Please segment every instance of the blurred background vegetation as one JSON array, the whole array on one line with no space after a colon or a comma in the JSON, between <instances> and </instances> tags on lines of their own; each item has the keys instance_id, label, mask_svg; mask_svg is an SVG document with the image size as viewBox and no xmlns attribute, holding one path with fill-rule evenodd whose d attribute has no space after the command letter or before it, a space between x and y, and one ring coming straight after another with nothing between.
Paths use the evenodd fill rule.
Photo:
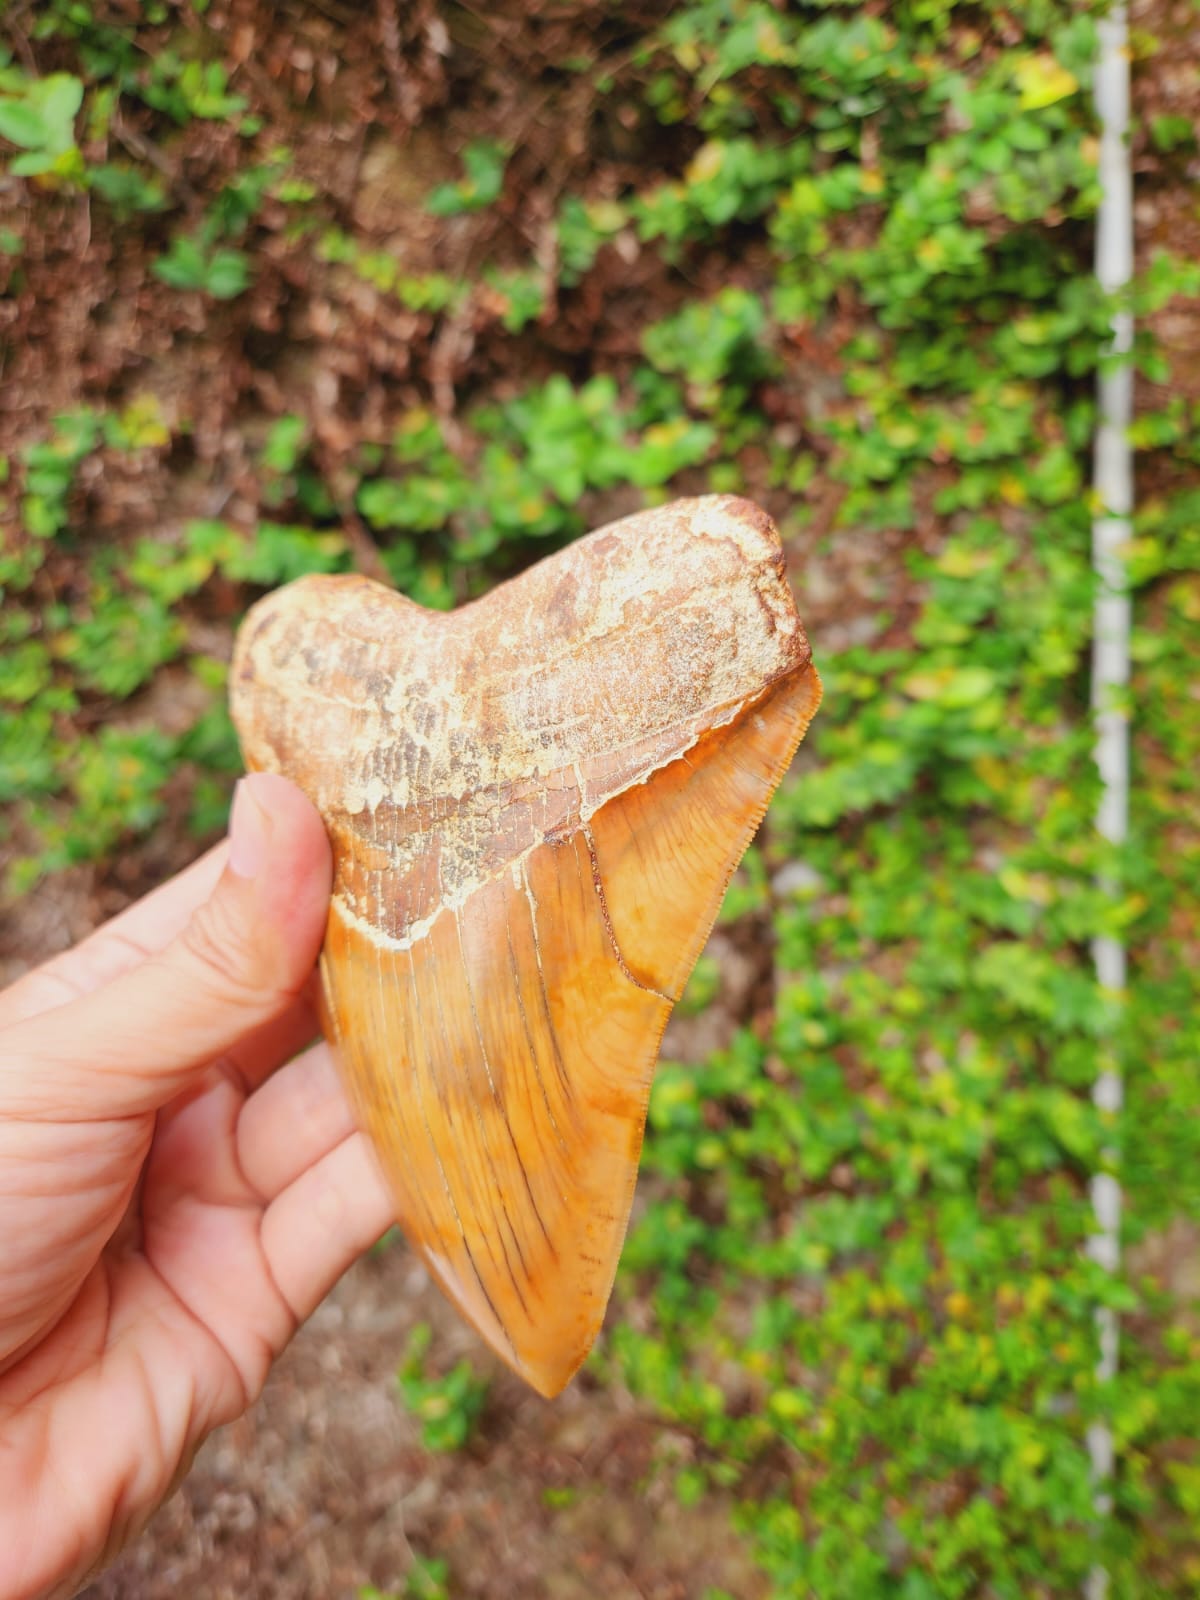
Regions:
<instances>
[{"instance_id":1,"label":"blurred background vegetation","mask_svg":"<svg viewBox=\"0 0 1200 1600\"><path fill-rule=\"evenodd\" d=\"M1092 395L1111 310L1092 278L1097 142L1090 98L1097 6L1077 0L630 0L141 0L0 2L0 780L4 975L66 944L219 837L239 762L223 699L232 629L257 593L306 571L365 570L431 606L452 606L603 520L685 492L743 491L777 517L828 698L742 873L670 1035L654 1094L641 1190L612 1312L592 1363L557 1409L529 1397L446 1318L399 1243L374 1254L300 1338L256 1415L209 1446L179 1499L95 1595L224 1594L853 1600L1068 1597L1102 1558L1118 1597L1200 1593L1200 1086L1195 907L1200 880L1200 272L1200 20L1192 0L1147 0L1134 9L1139 257L1134 785L1132 843L1115 858L1097 844L1088 703ZM1089 1101L1098 1065L1115 1050L1128 1080L1119 1162L1128 1197L1125 1270L1114 1282L1087 1260L1088 1180L1114 1138ZM1095 1528L1085 1430L1109 1417L1120 1452L1113 1517ZM1134 981L1126 998L1097 990L1087 940L1102 931L1129 941ZM1121 1376L1097 1386L1097 1306L1121 1311Z\"/></svg>"}]
</instances>

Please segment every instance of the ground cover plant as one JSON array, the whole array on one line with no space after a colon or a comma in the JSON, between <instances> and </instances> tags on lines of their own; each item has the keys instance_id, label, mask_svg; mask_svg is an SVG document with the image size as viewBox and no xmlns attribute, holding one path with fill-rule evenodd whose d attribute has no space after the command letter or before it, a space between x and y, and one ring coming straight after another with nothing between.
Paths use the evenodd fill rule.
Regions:
<instances>
[{"instance_id":1,"label":"ground cover plant","mask_svg":"<svg viewBox=\"0 0 1200 1600\"><path fill-rule=\"evenodd\" d=\"M488 1366L421 1287L399 1243L375 1253L299 1343L258 1414L206 1451L183 1495L95 1595L166 1594L184 1573L206 1593L801 1597L1067 1597L1102 1559L1118 1596L1187 1596L1200 1580L1200 1373L1196 982L1200 324L1196 309L1195 12L1181 0L1136 10L1140 512L1129 564L1136 587L1134 835L1119 856L1098 846L1087 702L1093 389L1112 311L1091 276L1098 150L1089 97L1098 8L1062 0L788 4L751 0L378 5L20 0L0 9L0 294L6 386L0 405L0 787L7 968L63 943L219 836L238 760L223 701L232 627L257 593L306 571L367 570L429 605L453 605L604 519L681 492L744 491L778 517L828 695L669 1033L652 1104L640 1201L606 1334L570 1399L545 1409ZM1128 1081L1118 1160L1128 1197L1126 1267L1114 1280L1088 1259L1089 1183L1115 1136L1089 1099L1097 1069L1115 1055ZM1113 1515L1096 1524L1086 1430L1105 1416L1119 1444ZM1129 942L1133 981L1127 998L1097 989L1087 942L1104 931ZM1098 1386L1094 1313L1107 1304L1122 1314L1122 1374Z\"/></svg>"}]
</instances>

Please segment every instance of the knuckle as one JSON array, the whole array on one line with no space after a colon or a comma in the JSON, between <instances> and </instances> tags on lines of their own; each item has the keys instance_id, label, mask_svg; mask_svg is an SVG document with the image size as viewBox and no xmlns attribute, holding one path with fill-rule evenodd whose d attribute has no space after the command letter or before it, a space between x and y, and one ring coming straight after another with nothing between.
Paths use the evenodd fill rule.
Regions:
<instances>
[{"instance_id":1,"label":"knuckle","mask_svg":"<svg viewBox=\"0 0 1200 1600\"><path fill-rule=\"evenodd\" d=\"M217 896L199 908L188 921L180 937L181 953L187 965L201 982L217 990L230 999L257 1006L273 993L275 986L269 982L262 953Z\"/></svg>"}]
</instances>

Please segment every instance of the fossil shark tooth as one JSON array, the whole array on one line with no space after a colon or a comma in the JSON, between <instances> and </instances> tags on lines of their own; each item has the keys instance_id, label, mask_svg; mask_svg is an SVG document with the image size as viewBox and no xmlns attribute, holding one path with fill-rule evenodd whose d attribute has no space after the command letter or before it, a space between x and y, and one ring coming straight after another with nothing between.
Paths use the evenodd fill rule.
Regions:
<instances>
[{"instance_id":1,"label":"fossil shark tooth","mask_svg":"<svg viewBox=\"0 0 1200 1600\"><path fill-rule=\"evenodd\" d=\"M587 1354L603 1319L632 1202L652 1074L663 1029L712 924L724 890L820 701L820 685L785 576L779 538L768 517L745 500L711 496L640 513L592 534L452 614L429 612L369 579L306 577L260 600L241 627L231 677L232 708L248 767L285 773L313 798L334 845L335 877L321 968L324 1023L359 1122L370 1136L394 1194L399 1223L445 1293L497 1353L543 1395L559 1393Z\"/></svg>"}]
</instances>

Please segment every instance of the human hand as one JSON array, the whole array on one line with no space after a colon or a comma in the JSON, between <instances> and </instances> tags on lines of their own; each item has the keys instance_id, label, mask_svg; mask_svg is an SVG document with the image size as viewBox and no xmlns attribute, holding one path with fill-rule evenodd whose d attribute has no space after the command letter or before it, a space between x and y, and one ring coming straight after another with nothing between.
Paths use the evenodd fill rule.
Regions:
<instances>
[{"instance_id":1,"label":"human hand","mask_svg":"<svg viewBox=\"0 0 1200 1600\"><path fill-rule=\"evenodd\" d=\"M234 807L230 840L77 947L0 993L0 1600L70 1595L135 1536L181 1479L204 1436L246 1409L263 1387L270 1365L347 1266L387 1228L393 1207L368 1147L354 1126L323 1043L290 1060L317 1033L310 977L323 933L330 886L330 854L319 816L298 790L281 777L261 774L242 780Z\"/></svg>"}]
</instances>

